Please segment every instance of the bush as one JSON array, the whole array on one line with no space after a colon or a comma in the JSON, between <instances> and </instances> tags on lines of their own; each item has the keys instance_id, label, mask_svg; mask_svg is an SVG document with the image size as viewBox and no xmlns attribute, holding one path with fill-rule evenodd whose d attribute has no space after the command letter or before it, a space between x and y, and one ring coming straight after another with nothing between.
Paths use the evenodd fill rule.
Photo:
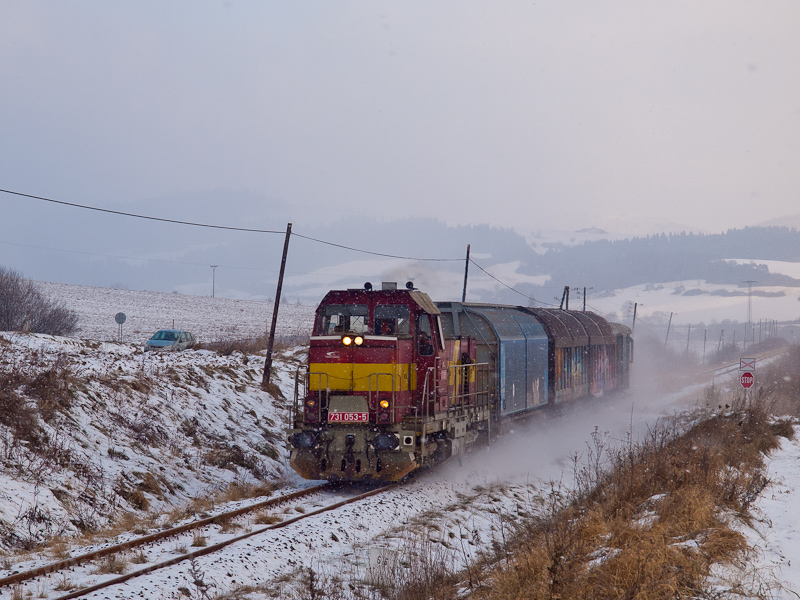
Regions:
<instances>
[{"instance_id":1,"label":"bush","mask_svg":"<svg viewBox=\"0 0 800 600\"><path fill-rule=\"evenodd\" d=\"M34 283L13 270L0 267L0 331L16 331L23 330L31 332L65 336L74 333L77 329L78 318L75 312L67 308L61 303L47 299L36 289Z\"/></svg>"}]
</instances>

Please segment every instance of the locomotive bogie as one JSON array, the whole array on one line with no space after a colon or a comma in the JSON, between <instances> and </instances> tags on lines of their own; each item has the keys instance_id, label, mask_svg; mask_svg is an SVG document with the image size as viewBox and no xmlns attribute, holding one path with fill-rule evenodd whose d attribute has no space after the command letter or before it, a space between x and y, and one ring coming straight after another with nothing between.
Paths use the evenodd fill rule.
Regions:
<instances>
[{"instance_id":1,"label":"locomotive bogie","mask_svg":"<svg viewBox=\"0 0 800 600\"><path fill-rule=\"evenodd\" d=\"M289 433L291 447L290 464L302 476L309 479L347 480L351 481L366 480L397 481L418 467L415 454L417 437L415 432L396 428L387 429L369 428L353 425L335 425L316 431L313 445L303 442L309 431L302 428L293 429Z\"/></svg>"}]
</instances>

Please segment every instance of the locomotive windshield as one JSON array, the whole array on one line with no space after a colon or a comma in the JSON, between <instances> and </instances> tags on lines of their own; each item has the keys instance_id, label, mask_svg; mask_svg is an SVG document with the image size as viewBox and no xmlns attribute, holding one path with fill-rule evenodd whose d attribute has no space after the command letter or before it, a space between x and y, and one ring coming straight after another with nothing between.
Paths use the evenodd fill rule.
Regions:
<instances>
[{"instance_id":1,"label":"locomotive windshield","mask_svg":"<svg viewBox=\"0 0 800 600\"><path fill-rule=\"evenodd\" d=\"M321 308L320 314L322 335L334 335L342 333L348 333L363 334L367 332L368 314L368 307L364 304L347 304L345 305L328 305Z\"/></svg>"},{"instance_id":2,"label":"locomotive windshield","mask_svg":"<svg viewBox=\"0 0 800 600\"><path fill-rule=\"evenodd\" d=\"M376 305L374 311L374 333L378 335L410 335L409 314L409 310L408 306L402 305Z\"/></svg>"}]
</instances>

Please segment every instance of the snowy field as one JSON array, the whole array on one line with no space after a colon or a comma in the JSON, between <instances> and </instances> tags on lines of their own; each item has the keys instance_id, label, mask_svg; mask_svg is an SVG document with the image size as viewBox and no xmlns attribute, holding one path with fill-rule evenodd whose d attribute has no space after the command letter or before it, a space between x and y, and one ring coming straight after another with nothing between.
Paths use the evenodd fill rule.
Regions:
<instances>
[{"instance_id":1,"label":"snowy field","mask_svg":"<svg viewBox=\"0 0 800 600\"><path fill-rule=\"evenodd\" d=\"M633 302L638 304L637 319L666 325L667 318L673 313L673 325L682 326L701 323L710 324L728 320L743 323L747 320L748 298L748 287L712 284L698 280L690 280L656 284L643 284L615 291L611 294L593 298L590 291L588 295L588 307L602 314L612 315L619 322L631 325ZM757 323L763 319L790 322L800 320L800 288L794 287L753 285L751 299L752 322ZM579 304L572 303L570 308L581 308Z\"/></svg>"},{"instance_id":2,"label":"snowy field","mask_svg":"<svg viewBox=\"0 0 800 600\"><path fill-rule=\"evenodd\" d=\"M67 307L77 312L79 319L78 337L102 341L119 340L119 328L114 316L121 312L127 316L122 328L122 340L142 344L158 329L173 328L190 330L202 342L259 337L265 335L271 322L274 304L260 301L227 299L169 293L125 290L43 282L37 282L40 291L48 297L64 302ZM308 336L316 307L284 303L280 307L276 337Z\"/></svg>"},{"instance_id":3,"label":"snowy field","mask_svg":"<svg viewBox=\"0 0 800 600\"><path fill-rule=\"evenodd\" d=\"M160 392L132 408L118 398L105 398L94 384L81 406L74 428L73 448L109 480L134 485L150 472L182 486L179 493L151 497L153 506L166 506L232 480L253 481L252 474L240 469L216 468L202 463L204 448L193 447L185 431L187 420L228 446L236 440L256 456L266 440L281 454L275 459L259 456L266 471L286 480L291 489L310 484L288 472L280 439L283 401L259 390L263 357L239 354L223 357L207 351L193 351L155 358L142 355L140 344L156 329L174 324L194 331L203 340L260 335L272 309L266 303L40 283L44 292L65 301L81 318L81 340L5 334L15 352L35 352L46 361L66 353L96 379L134 380L143 372L151 375ZM577 404L510 433L498 443L418 477L395 490L333 513L326 513L281 530L235 544L220 554L198 559L196 564L215 593L229 592L243 585L276 586L278 597L284 597L281 588L296 582L300 568L312 567L323 575L363 575L372 549L395 553L401 559L424 539L433 539L445 549L450 539L467 540L447 556L458 566L502 535L496 514L530 511L536 497L556 484L570 485L574 466L572 456L584 456L592 433L598 431L612 443L645 436L658 420L697 407L710 377L721 387L735 388L736 372L711 374L699 383L672 381L670 388L654 387L653 378L639 362L631 389L626 393ZM786 583L786 591L776 593L776 598L796 598L800 590L800 467L800 442L786 442L770 463L769 477L776 482L758 501L764 518L751 536L762 574ZM57 498L67 483L74 492L84 483L66 473L47 473L45 487L6 472L2 477L3 519L13 520L34 504L57 518L61 509ZM184 563L150 574L88 598L179 598L179 587L195 592L190 566ZM277 332L289 337L309 331L314 307L283 304ZM169 442L163 450L154 450L126 432L143 417L162 429ZM278 384L287 399L293 394L292 372L302 359L302 350L276 357ZM100 401L112 403L114 423L95 423L91 407ZM111 577L88 569L71 574L73 584L84 586ZM96 341L116 339L115 313L126 312L125 343ZM42 598L55 598L62 593L45 593L34 585L27 591ZM709 295L687 296L699 306ZM0 598L11 598L11 590L0 590Z\"/></svg>"}]
</instances>

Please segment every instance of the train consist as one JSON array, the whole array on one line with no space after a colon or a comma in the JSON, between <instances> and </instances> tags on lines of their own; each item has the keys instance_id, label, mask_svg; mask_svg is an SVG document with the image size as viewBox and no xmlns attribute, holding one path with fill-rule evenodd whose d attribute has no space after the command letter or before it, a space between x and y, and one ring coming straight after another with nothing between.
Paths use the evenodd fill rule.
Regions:
<instances>
[{"instance_id":1,"label":"train consist","mask_svg":"<svg viewBox=\"0 0 800 600\"><path fill-rule=\"evenodd\" d=\"M438 463L465 451L474 441L499 433L509 420L539 408L628 387L634 350L629 327L609 322L593 312L454 302L435 302L409 282L404 290L389 282L377 291L368 283L363 289L330 291L319 305L310 343L308 364L298 375L288 435L291 466L305 479L397 481L417 469Z\"/></svg>"}]
</instances>

